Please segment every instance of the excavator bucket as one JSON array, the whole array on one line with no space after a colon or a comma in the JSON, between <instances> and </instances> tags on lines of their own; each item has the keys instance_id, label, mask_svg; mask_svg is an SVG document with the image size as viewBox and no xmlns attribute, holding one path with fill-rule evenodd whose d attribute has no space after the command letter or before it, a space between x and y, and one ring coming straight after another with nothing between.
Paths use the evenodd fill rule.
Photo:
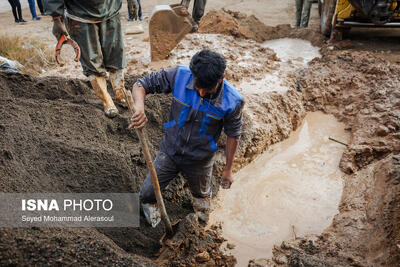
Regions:
<instances>
[{"instance_id":1,"label":"excavator bucket","mask_svg":"<svg viewBox=\"0 0 400 267\"><path fill-rule=\"evenodd\" d=\"M194 23L186 7L178 4L179 5L159 5L154 8L151 15L149 25L149 34L151 50L151 60L156 61L165 59L174 48L184 37L188 33L192 31Z\"/></svg>"}]
</instances>

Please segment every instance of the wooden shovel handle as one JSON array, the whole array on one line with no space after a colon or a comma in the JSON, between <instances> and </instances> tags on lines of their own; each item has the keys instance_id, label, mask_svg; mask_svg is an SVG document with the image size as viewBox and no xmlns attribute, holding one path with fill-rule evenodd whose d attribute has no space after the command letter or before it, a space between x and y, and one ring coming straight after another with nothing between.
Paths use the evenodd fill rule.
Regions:
<instances>
[{"instance_id":1,"label":"wooden shovel handle","mask_svg":"<svg viewBox=\"0 0 400 267\"><path fill-rule=\"evenodd\" d=\"M144 128L140 129L135 128L135 129L140 141L142 150L145 157L147 167L150 173L152 180L153 186L159 209L161 214L161 218L166 226L166 231L168 236L173 236L173 231L171 223L165 208L164 202L162 197L157 175L150 152L149 153L148 142L144 130ZM131 91L123 89L124 96L128 105L128 107L132 115L135 113L134 103L132 96Z\"/></svg>"}]
</instances>

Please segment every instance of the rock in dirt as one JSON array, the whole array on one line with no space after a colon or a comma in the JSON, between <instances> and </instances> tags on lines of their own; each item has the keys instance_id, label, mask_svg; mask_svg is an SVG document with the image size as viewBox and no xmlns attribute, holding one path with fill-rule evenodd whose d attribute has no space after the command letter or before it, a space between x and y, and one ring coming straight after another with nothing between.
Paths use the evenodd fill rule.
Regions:
<instances>
[{"instance_id":1,"label":"rock in dirt","mask_svg":"<svg viewBox=\"0 0 400 267\"><path fill-rule=\"evenodd\" d=\"M199 263L203 263L209 261L210 259L210 257L207 251L203 251L205 252L202 252L198 254L195 256L195 260Z\"/></svg>"}]
</instances>

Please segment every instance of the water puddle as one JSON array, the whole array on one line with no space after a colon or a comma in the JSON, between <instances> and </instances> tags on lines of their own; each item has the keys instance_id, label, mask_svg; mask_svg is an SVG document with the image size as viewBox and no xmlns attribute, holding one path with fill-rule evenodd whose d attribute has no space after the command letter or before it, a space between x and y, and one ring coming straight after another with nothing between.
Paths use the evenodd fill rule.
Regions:
<instances>
[{"instance_id":1,"label":"water puddle","mask_svg":"<svg viewBox=\"0 0 400 267\"><path fill-rule=\"evenodd\" d=\"M338 122L333 116L315 112L307 115L301 127L286 140L273 146L254 161L235 175L233 184L230 190L220 190L215 209L210 216L210 224L221 223L224 238L237 246L230 251L238 260L238 266L247 266L248 260L256 258L266 258L272 256L272 249L274 244L279 245L282 241L292 239L294 235L299 236L313 233L318 234L331 224L334 215L338 213L338 206L342 192L342 174L338 167L340 159L345 147L328 139L330 137L347 142L349 137L344 130L344 124Z\"/></svg>"}]
</instances>

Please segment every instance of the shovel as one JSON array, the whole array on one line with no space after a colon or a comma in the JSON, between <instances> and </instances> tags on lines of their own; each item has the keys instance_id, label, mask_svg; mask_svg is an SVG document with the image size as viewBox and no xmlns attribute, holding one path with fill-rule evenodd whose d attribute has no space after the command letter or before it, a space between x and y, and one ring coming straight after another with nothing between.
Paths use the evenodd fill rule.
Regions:
<instances>
[{"instance_id":1,"label":"shovel","mask_svg":"<svg viewBox=\"0 0 400 267\"><path fill-rule=\"evenodd\" d=\"M151 176L157 202L161 214L161 218L166 228L166 237L173 237L174 233L171 223L166 211L159 184L157 175L149 150L148 146L148 142L144 130L144 128L140 129L135 128L137 135L138 135L142 150L145 157L147 167L149 171ZM124 89L123 92L129 109L132 115L135 113L134 103L133 100L132 95L130 91Z\"/></svg>"}]
</instances>

